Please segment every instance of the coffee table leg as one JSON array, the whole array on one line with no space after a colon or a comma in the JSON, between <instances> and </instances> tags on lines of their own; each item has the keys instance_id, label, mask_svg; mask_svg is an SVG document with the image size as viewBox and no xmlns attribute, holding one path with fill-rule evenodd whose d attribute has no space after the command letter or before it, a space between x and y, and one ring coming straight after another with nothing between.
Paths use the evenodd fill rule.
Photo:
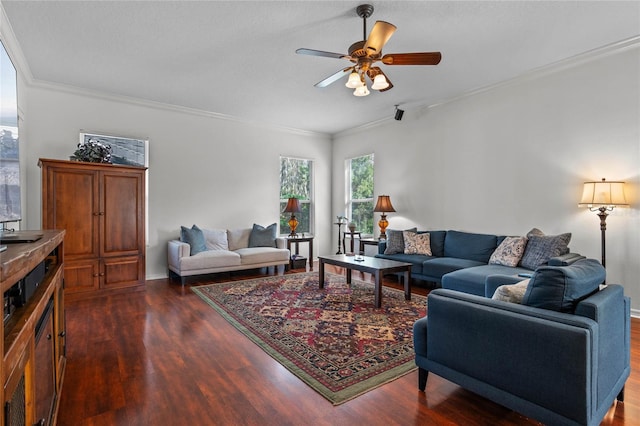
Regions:
<instances>
[{"instance_id":1,"label":"coffee table leg","mask_svg":"<svg viewBox=\"0 0 640 426\"><path fill-rule=\"evenodd\" d=\"M322 289L324 288L325 271L324 268L324 261L321 259L319 259L319 288Z\"/></svg>"},{"instance_id":2,"label":"coffee table leg","mask_svg":"<svg viewBox=\"0 0 640 426\"><path fill-rule=\"evenodd\" d=\"M404 272L404 284L405 300L411 300L410 278L410 271L408 270Z\"/></svg>"},{"instance_id":3,"label":"coffee table leg","mask_svg":"<svg viewBox=\"0 0 640 426\"><path fill-rule=\"evenodd\" d=\"M352 278L352 270L349 268L347 268L346 275L347 284L351 284Z\"/></svg>"},{"instance_id":4,"label":"coffee table leg","mask_svg":"<svg viewBox=\"0 0 640 426\"><path fill-rule=\"evenodd\" d=\"M375 308L381 308L382 292L381 274L380 271L375 271L374 275L375 279L374 298L374 302Z\"/></svg>"}]
</instances>

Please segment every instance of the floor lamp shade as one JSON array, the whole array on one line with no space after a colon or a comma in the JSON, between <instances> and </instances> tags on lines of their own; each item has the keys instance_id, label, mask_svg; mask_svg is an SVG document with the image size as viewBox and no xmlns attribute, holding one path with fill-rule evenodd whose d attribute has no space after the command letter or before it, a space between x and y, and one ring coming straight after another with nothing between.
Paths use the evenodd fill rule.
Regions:
<instances>
[{"instance_id":1,"label":"floor lamp shade","mask_svg":"<svg viewBox=\"0 0 640 426\"><path fill-rule=\"evenodd\" d=\"M381 218L378 224L380 228L380 240L386 240L386 229L388 225L388 222L386 218L386 212L396 212L391 203L389 195L379 195L377 201L376 205L374 208L374 212L378 212L382 213Z\"/></svg>"},{"instance_id":2,"label":"floor lamp shade","mask_svg":"<svg viewBox=\"0 0 640 426\"><path fill-rule=\"evenodd\" d=\"M603 178L601 181L585 182L583 186L583 193L579 205L588 207L592 211L597 211L597 214L600 219L601 239L601 264L606 267L606 246L605 242L606 228L606 219L608 215L607 211L612 211L615 206L628 206L624 192L624 182L616 181L607 181Z\"/></svg>"},{"instance_id":3,"label":"floor lamp shade","mask_svg":"<svg viewBox=\"0 0 640 426\"><path fill-rule=\"evenodd\" d=\"M293 197L289 198L286 206L283 212L291 213L291 216L288 222L291 231L289 235L291 237L297 236L296 229L299 223L294 214L301 211L299 199Z\"/></svg>"}]
</instances>

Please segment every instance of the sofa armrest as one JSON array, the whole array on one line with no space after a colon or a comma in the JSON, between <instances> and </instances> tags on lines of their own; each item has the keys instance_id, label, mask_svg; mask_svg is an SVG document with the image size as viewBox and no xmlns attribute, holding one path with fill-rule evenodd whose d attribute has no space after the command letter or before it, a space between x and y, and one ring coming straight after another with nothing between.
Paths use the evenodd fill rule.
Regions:
<instances>
[{"instance_id":1,"label":"sofa armrest","mask_svg":"<svg viewBox=\"0 0 640 426\"><path fill-rule=\"evenodd\" d=\"M549 260L548 263L549 266L566 266L570 265L575 262L582 259L586 259L586 257L577 253L568 253L563 255L554 257Z\"/></svg>"},{"instance_id":2,"label":"sofa armrest","mask_svg":"<svg viewBox=\"0 0 640 426\"><path fill-rule=\"evenodd\" d=\"M183 257L190 257L190 246L188 243L182 242L178 240L170 240L168 243L168 260L169 266L176 270L180 270L180 264L179 260Z\"/></svg>"},{"instance_id":3,"label":"sofa armrest","mask_svg":"<svg viewBox=\"0 0 640 426\"><path fill-rule=\"evenodd\" d=\"M286 249L287 247L287 243L285 238L281 237L277 237L275 241L276 245L276 248L281 249Z\"/></svg>"},{"instance_id":4,"label":"sofa armrest","mask_svg":"<svg viewBox=\"0 0 640 426\"><path fill-rule=\"evenodd\" d=\"M493 300L450 290L436 289L428 295L427 369L473 391L483 392L489 389L498 389L524 401L531 401L547 410L575 419L574 415L585 416L592 406L594 390L598 383L597 354L598 324L590 318ZM584 418L577 418L578 423L584 422Z\"/></svg>"}]
</instances>

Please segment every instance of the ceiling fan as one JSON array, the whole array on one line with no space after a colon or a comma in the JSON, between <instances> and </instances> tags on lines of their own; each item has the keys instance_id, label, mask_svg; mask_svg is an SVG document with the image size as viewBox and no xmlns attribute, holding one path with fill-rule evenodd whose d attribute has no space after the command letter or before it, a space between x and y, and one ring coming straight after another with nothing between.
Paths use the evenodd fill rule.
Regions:
<instances>
[{"instance_id":1,"label":"ceiling fan","mask_svg":"<svg viewBox=\"0 0 640 426\"><path fill-rule=\"evenodd\" d=\"M325 87L349 74L349 78L345 86L354 89L354 96L365 96L369 94L365 79L365 74L372 82L372 89L382 91L390 90L393 86L379 66L372 66L379 61L386 65L437 65L441 59L441 52L395 53L382 55L382 50L384 46L396 30L396 25L383 21L376 21L367 39L366 21L372 14L374 10L373 6L369 4L363 4L356 7L356 12L363 20L363 36L364 40L353 43L348 50L348 54L335 53L304 48L297 49L296 53L300 54L350 60L354 65L343 69L315 84L315 87Z\"/></svg>"}]
</instances>

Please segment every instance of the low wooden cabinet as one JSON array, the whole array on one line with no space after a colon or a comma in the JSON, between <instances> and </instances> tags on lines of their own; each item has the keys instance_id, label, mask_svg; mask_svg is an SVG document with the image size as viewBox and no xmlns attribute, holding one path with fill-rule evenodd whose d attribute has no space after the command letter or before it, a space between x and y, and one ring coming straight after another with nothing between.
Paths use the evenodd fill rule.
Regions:
<instances>
[{"instance_id":1,"label":"low wooden cabinet","mask_svg":"<svg viewBox=\"0 0 640 426\"><path fill-rule=\"evenodd\" d=\"M2 325L3 339L0 345L3 355L0 371L3 385L1 391L4 410L0 421L0 425L55 425L66 363L66 328L64 308L63 276L64 264L64 231L43 231L43 237L34 243L10 244L7 250L0 254L0 284L4 295L5 313ZM38 274L38 285L28 299L24 302L18 290L24 289L25 277L41 267L44 275ZM15 306L12 310L7 306Z\"/></svg>"},{"instance_id":2,"label":"low wooden cabinet","mask_svg":"<svg viewBox=\"0 0 640 426\"><path fill-rule=\"evenodd\" d=\"M66 229L65 248L65 291L70 299L98 295L135 287L143 290L145 281L145 169L141 167L41 159L42 177L42 221L45 228Z\"/></svg>"}]
</instances>

